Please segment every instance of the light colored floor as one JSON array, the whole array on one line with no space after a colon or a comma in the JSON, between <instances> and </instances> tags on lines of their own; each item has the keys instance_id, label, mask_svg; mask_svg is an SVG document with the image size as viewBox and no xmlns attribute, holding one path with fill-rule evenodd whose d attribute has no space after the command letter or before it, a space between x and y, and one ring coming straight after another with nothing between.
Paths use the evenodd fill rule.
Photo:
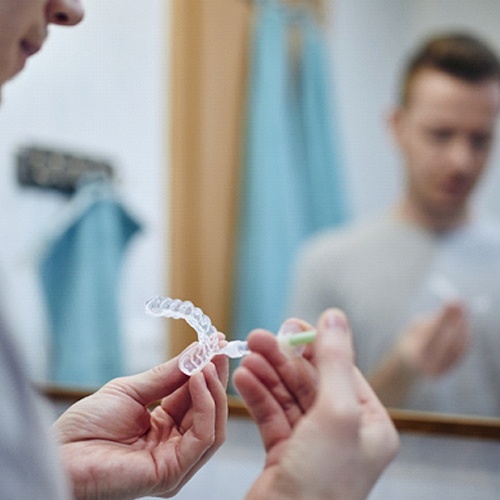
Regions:
<instances>
[{"instance_id":1,"label":"light colored floor","mask_svg":"<svg viewBox=\"0 0 500 500\"><path fill-rule=\"evenodd\" d=\"M414 434L403 434L402 439L402 448L397 458L390 466L372 492L370 500L404 499L409 500L472 500L488 500L500 498L500 442L492 441L426 436ZM259 473L264 462L264 455L256 429L252 422L246 419L232 418L229 422L227 442L212 459L185 487L176 498L183 500L215 500L226 499L233 500L242 499L250 485Z\"/></svg>"}]
</instances>

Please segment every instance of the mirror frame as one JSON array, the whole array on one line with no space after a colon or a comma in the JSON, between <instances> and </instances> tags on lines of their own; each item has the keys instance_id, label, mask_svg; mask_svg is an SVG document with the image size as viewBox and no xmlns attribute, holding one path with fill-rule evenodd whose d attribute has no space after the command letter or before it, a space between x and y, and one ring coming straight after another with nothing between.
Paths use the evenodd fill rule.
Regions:
<instances>
[{"instance_id":1,"label":"mirror frame","mask_svg":"<svg viewBox=\"0 0 500 500\"><path fill-rule=\"evenodd\" d=\"M388 411L399 432L451 436L481 439L500 440L500 419L493 419L481 417L469 416L436 414L395 409L389 409ZM68 406L85 397L89 396L94 391L89 389L81 389L47 385L42 385L37 388L51 403ZM249 412L241 399L234 396L228 396L229 417L251 418Z\"/></svg>"},{"instance_id":2,"label":"mirror frame","mask_svg":"<svg viewBox=\"0 0 500 500\"><path fill-rule=\"evenodd\" d=\"M389 414L399 432L426 434L436 434L450 436L500 440L500 419L492 419L481 417L454 415L450 415L410 411L398 409L388 409ZM248 411L242 400L237 397L228 396L229 416L250 418Z\"/></svg>"}]
</instances>

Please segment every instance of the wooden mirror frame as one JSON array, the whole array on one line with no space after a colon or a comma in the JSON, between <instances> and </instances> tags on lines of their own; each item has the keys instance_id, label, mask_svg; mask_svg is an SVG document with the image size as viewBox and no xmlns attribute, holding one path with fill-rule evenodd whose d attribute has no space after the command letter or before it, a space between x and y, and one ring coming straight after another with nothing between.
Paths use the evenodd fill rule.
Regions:
<instances>
[{"instance_id":1,"label":"wooden mirror frame","mask_svg":"<svg viewBox=\"0 0 500 500\"><path fill-rule=\"evenodd\" d=\"M171 280L170 289L172 296L188 298L208 312L221 331L229 331L233 259L233 242L236 225L240 134L245 90L248 39L253 2L246 0L211 0L207 3L196 0L173 0L171 9L172 53L170 102L172 130L170 142L172 150L171 165L170 223L171 231ZM458 416L390 409L391 416L401 431L429 433L500 439L500 420L473 416ZM182 322L171 322L169 356L177 354L195 338L191 329ZM236 398L229 398L230 413L234 415L248 415L244 405Z\"/></svg>"},{"instance_id":2,"label":"wooden mirror frame","mask_svg":"<svg viewBox=\"0 0 500 500\"><path fill-rule=\"evenodd\" d=\"M401 432L406 432L424 434L435 434L458 437L500 440L500 420L480 417L447 415L409 411L396 409L389 409L389 413L397 428ZM91 394L92 390L69 388L64 388L56 386L42 386L39 391L54 404L60 404L65 407ZM229 415L233 417L251 418L242 400L230 395L228 399Z\"/></svg>"}]
</instances>

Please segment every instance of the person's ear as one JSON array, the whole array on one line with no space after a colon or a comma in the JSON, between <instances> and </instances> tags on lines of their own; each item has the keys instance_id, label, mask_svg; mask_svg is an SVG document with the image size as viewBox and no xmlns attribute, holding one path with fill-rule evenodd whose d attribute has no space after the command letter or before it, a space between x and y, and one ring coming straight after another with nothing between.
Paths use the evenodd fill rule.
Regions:
<instances>
[{"instance_id":1,"label":"person's ear","mask_svg":"<svg viewBox=\"0 0 500 500\"><path fill-rule=\"evenodd\" d=\"M390 111L388 118L388 126L393 138L399 146L401 145L404 139L404 133L406 116L405 109L401 107L395 107Z\"/></svg>"}]
</instances>

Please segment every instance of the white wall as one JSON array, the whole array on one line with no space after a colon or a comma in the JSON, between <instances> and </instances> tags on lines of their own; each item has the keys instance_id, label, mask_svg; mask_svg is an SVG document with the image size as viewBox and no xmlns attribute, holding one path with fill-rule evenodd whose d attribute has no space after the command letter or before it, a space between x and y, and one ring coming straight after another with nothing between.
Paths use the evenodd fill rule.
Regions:
<instances>
[{"instance_id":1,"label":"white wall","mask_svg":"<svg viewBox=\"0 0 500 500\"><path fill-rule=\"evenodd\" d=\"M123 319L126 334L128 371L134 372L164 360L164 322L145 316L143 304L150 296L165 292L165 231L166 227L165 120L167 64L166 39L169 28L165 11L171 2L160 0L85 0L86 18L82 24L72 29L53 27L44 50L30 61L26 71L5 87L0 119L0 178L1 290L11 328L25 347L34 378L44 378L47 373L47 349L48 331L37 278L37 266L41 248L57 225L60 212L69 204L68 200L57 193L18 187L14 175L14 154L19 146L34 143L111 159L119 174L117 189L124 203L143 225L143 232L133 240L125 257L122 295Z\"/></svg>"},{"instance_id":2,"label":"white wall","mask_svg":"<svg viewBox=\"0 0 500 500\"><path fill-rule=\"evenodd\" d=\"M400 69L400 65L410 50L425 36L441 29L468 28L485 38L500 54L500 3L496 0L332 0L329 36L337 104L339 115L340 132L344 140L347 179L355 217L362 217L381 209L393 201L398 192L402 178L397 155L386 125L388 112L395 101ZM481 208L500 219L500 198L494 191L500 180L500 155L497 147L479 199Z\"/></svg>"}]
</instances>

